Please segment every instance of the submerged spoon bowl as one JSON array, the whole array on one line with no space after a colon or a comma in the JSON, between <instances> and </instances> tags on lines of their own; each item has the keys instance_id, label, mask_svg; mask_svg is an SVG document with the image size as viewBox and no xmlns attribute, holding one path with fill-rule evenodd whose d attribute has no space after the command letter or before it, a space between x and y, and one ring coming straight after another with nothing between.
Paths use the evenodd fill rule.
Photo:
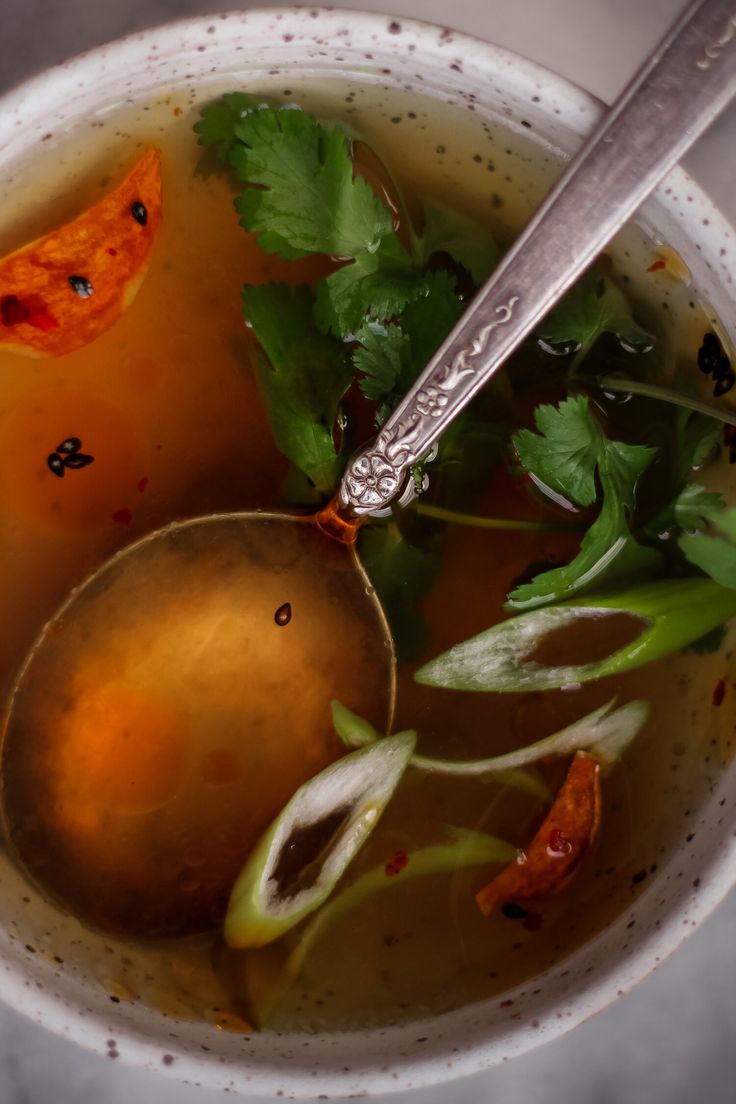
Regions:
<instances>
[{"instance_id":1,"label":"submerged spoon bowl","mask_svg":"<svg viewBox=\"0 0 736 1104\"><path fill-rule=\"evenodd\" d=\"M390 725L395 681L393 647L386 619L354 550L360 522L411 500L417 488L411 469L426 459L442 433L736 92L736 58L726 49L733 8L726 0L707 0L690 8L612 108L374 442L350 461L335 501L310 519L257 513L215 516L169 526L119 553L73 593L37 641L16 685L5 719L3 773L16 779L32 730L38 762L25 764L28 783L38 784L40 762L52 763L60 735L66 735L67 770L54 773L57 789L42 810L47 819L29 826L17 821L22 795L5 790L5 816L16 852L33 877L96 925L131 934L174 934L215 923L240 862L277 809L255 802L250 819L237 816L222 797L233 774L247 768L256 799L265 792L290 756L296 768L281 781L291 791L337 750L330 742L327 704L334 695L381 727ZM90 871L83 901L67 899L64 868L49 844L62 838L67 861ZM132 731L149 754L144 772L130 755ZM189 806L203 780L209 799L198 809ZM168 909L156 912L155 895L171 895ZM313 707L305 711L303 697L317 686ZM249 760L245 768L238 752L247 743ZM99 732L104 728L111 741L100 749ZM203 834L213 846L202 856Z\"/></svg>"}]
</instances>

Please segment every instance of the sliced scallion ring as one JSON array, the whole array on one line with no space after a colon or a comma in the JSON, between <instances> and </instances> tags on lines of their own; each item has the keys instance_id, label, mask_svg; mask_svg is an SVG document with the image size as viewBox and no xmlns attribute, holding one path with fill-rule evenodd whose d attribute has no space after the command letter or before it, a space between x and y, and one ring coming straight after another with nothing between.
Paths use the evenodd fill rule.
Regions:
<instances>
[{"instance_id":1,"label":"sliced scallion ring","mask_svg":"<svg viewBox=\"0 0 736 1104\"><path fill-rule=\"evenodd\" d=\"M246 863L233 888L225 920L225 939L232 948L261 947L281 936L324 902L371 832L395 790L414 751L416 735L411 731L382 739L339 760L301 787L262 837Z\"/></svg>"},{"instance_id":2,"label":"sliced scallion ring","mask_svg":"<svg viewBox=\"0 0 736 1104\"><path fill-rule=\"evenodd\" d=\"M336 733L345 746L351 748L365 747L381 739L381 734L365 719L354 713L336 699L331 703L333 722ZM512 768L507 770L502 768L492 776L487 772L485 780L512 787L526 793L545 804L552 799L551 791L539 773L533 770ZM452 762L413 755L410 765L417 766L432 763L435 768L425 767L440 772L443 763L447 762L452 767ZM458 773L451 769L445 773Z\"/></svg>"},{"instance_id":3,"label":"sliced scallion ring","mask_svg":"<svg viewBox=\"0 0 736 1104\"><path fill-rule=\"evenodd\" d=\"M514 785L545 801L549 795L543 781L524 769L545 759L570 755L579 750L585 750L599 760L602 766L609 767L617 760L642 728L649 715L649 704L639 699L617 708L616 698L555 733L522 748L497 756L476 760L452 760L413 754L409 765L426 772L461 777L475 777L482 780L494 777L500 782ZM333 720L337 733L347 746L364 746L381 738L367 721L353 713L335 700L332 704Z\"/></svg>"},{"instance_id":4,"label":"sliced scallion ring","mask_svg":"<svg viewBox=\"0 0 736 1104\"><path fill-rule=\"evenodd\" d=\"M568 756L582 749L606 766L612 765L638 733L649 715L649 704L639 699L614 710L615 698L608 703L562 729L543 739L512 752L482 760L464 761L441 760L418 755L412 757L411 766L428 772L463 777L480 777L514 771L543 759Z\"/></svg>"},{"instance_id":5,"label":"sliced scallion ring","mask_svg":"<svg viewBox=\"0 0 736 1104\"><path fill-rule=\"evenodd\" d=\"M422 684L457 690L488 692L525 692L559 688L629 671L679 650L706 635L736 613L736 590L723 587L704 577L648 583L617 594L580 598L513 617L458 645L426 664L414 676ZM584 618L605 616L614 610L641 620L641 634L602 660L587 663L552 666L534 661L530 656L537 645L551 632L571 627Z\"/></svg>"}]
</instances>

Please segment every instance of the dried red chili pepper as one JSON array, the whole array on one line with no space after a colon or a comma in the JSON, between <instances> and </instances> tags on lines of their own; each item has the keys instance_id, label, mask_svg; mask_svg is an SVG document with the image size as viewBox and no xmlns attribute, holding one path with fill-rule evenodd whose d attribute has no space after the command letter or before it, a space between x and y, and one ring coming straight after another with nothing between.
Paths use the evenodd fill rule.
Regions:
<instances>
[{"instance_id":1,"label":"dried red chili pepper","mask_svg":"<svg viewBox=\"0 0 736 1104\"><path fill-rule=\"evenodd\" d=\"M574 875L595 837L599 825L601 800L599 763L591 756L579 751L572 762L565 780L549 813L526 851L521 853L515 863L508 867L477 894L476 901L484 915L490 915L496 906L505 902L531 900L545 897L563 889Z\"/></svg>"}]
</instances>

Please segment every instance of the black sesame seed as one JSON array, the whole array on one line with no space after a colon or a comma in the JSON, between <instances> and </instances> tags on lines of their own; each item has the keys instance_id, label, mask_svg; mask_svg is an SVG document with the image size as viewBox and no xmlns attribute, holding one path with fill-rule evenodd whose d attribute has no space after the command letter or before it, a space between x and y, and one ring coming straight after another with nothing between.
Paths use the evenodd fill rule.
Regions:
<instances>
[{"instance_id":1,"label":"black sesame seed","mask_svg":"<svg viewBox=\"0 0 736 1104\"><path fill-rule=\"evenodd\" d=\"M730 369L728 375L722 378L717 379L713 391L713 395L717 398L722 396L729 392L736 382L736 374Z\"/></svg>"},{"instance_id":2,"label":"black sesame seed","mask_svg":"<svg viewBox=\"0 0 736 1104\"><path fill-rule=\"evenodd\" d=\"M82 443L78 437L69 437L56 446L56 453L71 454L77 453L81 449Z\"/></svg>"},{"instance_id":3,"label":"black sesame seed","mask_svg":"<svg viewBox=\"0 0 736 1104\"><path fill-rule=\"evenodd\" d=\"M80 469L85 467L94 462L94 457L90 455L78 452L66 457L63 462L65 467L71 469Z\"/></svg>"},{"instance_id":4,"label":"black sesame seed","mask_svg":"<svg viewBox=\"0 0 736 1104\"><path fill-rule=\"evenodd\" d=\"M632 884L639 884L644 881L647 876L647 872L644 868L633 875L632 880Z\"/></svg>"},{"instance_id":5,"label":"black sesame seed","mask_svg":"<svg viewBox=\"0 0 736 1104\"><path fill-rule=\"evenodd\" d=\"M68 281L73 291L81 298L90 298L94 290L92 283L86 277L77 275L72 275L68 277Z\"/></svg>"},{"instance_id":6,"label":"black sesame seed","mask_svg":"<svg viewBox=\"0 0 736 1104\"><path fill-rule=\"evenodd\" d=\"M698 353L697 360L698 369L705 375L711 375L716 361L712 354L701 347Z\"/></svg>"},{"instance_id":7,"label":"black sesame seed","mask_svg":"<svg viewBox=\"0 0 736 1104\"><path fill-rule=\"evenodd\" d=\"M729 358L725 355L723 355L718 358L712 371L713 376L715 380L726 379L731 370L731 366Z\"/></svg>"},{"instance_id":8,"label":"black sesame seed","mask_svg":"<svg viewBox=\"0 0 736 1104\"><path fill-rule=\"evenodd\" d=\"M526 919L528 915L527 911L521 906L514 902L506 902L501 907L502 914L508 918L514 920L522 920Z\"/></svg>"},{"instance_id":9,"label":"black sesame seed","mask_svg":"<svg viewBox=\"0 0 736 1104\"><path fill-rule=\"evenodd\" d=\"M60 478L63 478L65 471L64 461L54 453L51 453L47 458L47 464L51 472L56 476Z\"/></svg>"},{"instance_id":10,"label":"black sesame seed","mask_svg":"<svg viewBox=\"0 0 736 1104\"><path fill-rule=\"evenodd\" d=\"M730 360L724 351L720 341L715 333L707 332L703 337L702 344L697 355L697 362L699 370L707 375L712 375L718 380L726 378L730 370Z\"/></svg>"},{"instance_id":11,"label":"black sesame seed","mask_svg":"<svg viewBox=\"0 0 736 1104\"><path fill-rule=\"evenodd\" d=\"M148 217L147 207L140 200L136 200L131 206L131 213L133 217L140 225L145 227L147 225Z\"/></svg>"}]
</instances>

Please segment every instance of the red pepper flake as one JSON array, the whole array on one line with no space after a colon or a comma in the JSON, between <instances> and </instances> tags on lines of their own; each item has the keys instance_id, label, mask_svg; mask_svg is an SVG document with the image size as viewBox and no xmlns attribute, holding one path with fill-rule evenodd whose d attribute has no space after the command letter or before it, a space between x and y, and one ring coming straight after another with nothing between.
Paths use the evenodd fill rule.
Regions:
<instances>
[{"instance_id":1,"label":"red pepper flake","mask_svg":"<svg viewBox=\"0 0 736 1104\"><path fill-rule=\"evenodd\" d=\"M3 325L9 327L28 321L30 312L27 306L15 295L5 295L0 300L0 319Z\"/></svg>"},{"instance_id":2,"label":"red pepper flake","mask_svg":"<svg viewBox=\"0 0 736 1104\"><path fill-rule=\"evenodd\" d=\"M666 268L666 263L662 258L652 263L646 271L651 272L659 270Z\"/></svg>"},{"instance_id":3,"label":"red pepper flake","mask_svg":"<svg viewBox=\"0 0 736 1104\"><path fill-rule=\"evenodd\" d=\"M726 682L724 678L721 678L716 685L713 691L712 700L713 706L718 707L721 705L725 697L726 691Z\"/></svg>"},{"instance_id":4,"label":"red pepper flake","mask_svg":"<svg viewBox=\"0 0 736 1104\"><path fill-rule=\"evenodd\" d=\"M59 327L57 319L53 316L40 296L28 296L22 299L15 295L8 295L0 299L0 319L3 325L9 327L26 323L43 332L48 332Z\"/></svg>"},{"instance_id":5,"label":"red pepper flake","mask_svg":"<svg viewBox=\"0 0 736 1104\"><path fill-rule=\"evenodd\" d=\"M409 860L406 851L397 851L385 866L385 872L386 876L390 877L398 875L407 865Z\"/></svg>"},{"instance_id":6,"label":"red pepper flake","mask_svg":"<svg viewBox=\"0 0 736 1104\"><path fill-rule=\"evenodd\" d=\"M145 490L149 482L149 477L145 476L139 480L137 485L137 489L139 493L143 493Z\"/></svg>"},{"instance_id":7,"label":"red pepper flake","mask_svg":"<svg viewBox=\"0 0 736 1104\"><path fill-rule=\"evenodd\" d=\"M513 1005L514 1003L513 999L507 999L501 1002L500 1003L500 1007L504 1008L505 1007L509 1007Z\"/></svg>"},{"instance_id":8,"label":"red pepper flake","mask_svg":"<svg viewBox=\"0 0 736 1104\"><path fill-rule=\"evenodd\" d=\"M550 856L565 856L569 854L571 850L571 842L561 829L555 828L550 831L547 846L547 851Z\"/></svg>"},{"instance_id":9,"label":"red pepper flake","mask_svg":"<svg viewBox=\"0 0 736 1104\"><path fill-rule=\"evenodd\" d=\"M28 323L35 328L45 333L50 332L59 328L59 322L44 306L40 306L36 309L32 308L28 318Z\"/></svg>"},{"instance_id":10,"label":"red pepper flake","mask_svg":"<svg viewBox=\"0 0 736 1104\"><path fill-rule=\"evenodd\" d=\"M130 525L133 519L133 515L131 509L127 507L125 507L116 511L112 516L113 523L120 526L126 526Z\"/></svg>"}]
</instances>

